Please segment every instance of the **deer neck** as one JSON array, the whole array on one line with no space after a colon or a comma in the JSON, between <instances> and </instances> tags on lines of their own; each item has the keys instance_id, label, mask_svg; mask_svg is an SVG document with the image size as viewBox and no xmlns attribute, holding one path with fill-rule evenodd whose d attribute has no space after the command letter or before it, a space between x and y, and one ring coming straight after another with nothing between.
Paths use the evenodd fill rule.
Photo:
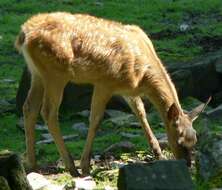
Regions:
<instances>
[{"instance_id":1,"label":"deer neck","mask_svg":"<svg viewBox=\"0 0 222 190\"><path fill-rule=\"evenodd\" d=\"M181 112L183 111L179 102L177 93L173 83L172 83L170 78L168 74L166 72L163 67L160 69L163 69L162 72L157 72L160 74L156 75L153 75L153 77L149 77L148 81L149 85L150 89L149 87L148 97L152 103L158 111L161 117L165 124L166 125L169 123L167 115L169 108L175 103Z\"/></svg>"}]
</instances>

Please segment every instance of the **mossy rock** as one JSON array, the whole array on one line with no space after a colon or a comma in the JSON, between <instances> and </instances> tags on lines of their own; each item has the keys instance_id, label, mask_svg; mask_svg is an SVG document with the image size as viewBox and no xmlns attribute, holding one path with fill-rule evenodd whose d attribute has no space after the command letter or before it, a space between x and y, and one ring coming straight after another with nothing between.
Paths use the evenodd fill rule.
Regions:
<instances>
[{"instance_id":1,"label":"mossy rock","mask_svg":"<svg viewBox=\"0 0 222 190\"><path fill-rule=\"evenodd\" d=\"M4 177L5 180L7 180L7 182L12 190L32 190L27 180L24 168L18 155L12 152L6 151L1 151L0 154L0 176ZM6 185L6 184L3 179L2 182L3 183Z\"/></svg>"}]
</instances>

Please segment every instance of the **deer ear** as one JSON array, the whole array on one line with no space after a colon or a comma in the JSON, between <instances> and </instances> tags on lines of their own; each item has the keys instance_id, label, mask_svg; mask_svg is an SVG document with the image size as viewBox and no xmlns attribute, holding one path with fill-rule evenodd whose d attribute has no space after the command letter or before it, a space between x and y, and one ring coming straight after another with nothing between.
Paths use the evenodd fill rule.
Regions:
<instances>
[{"instance_id":1,"label":"deer ear","mask_svg":"<svg viewBox=\"0 0 222 190\"><path fill-rule=\"evenodd\" d=\"M198 117L200 113L202 113L211 100L211 97L209 97L206 103L201 104L195 108L190 112L189 111L188 115L192 121L196 120Z\"/></svg>"},{"instance_id":2,"label":"deer ear","mask_svg":"<svg viewBox=\"0 0 222 190\"><path fill-rule=\"evenodd\" d=\"M176 121L179 117L179 110L175 103L173 103L169 109L167 115L169 120L171 121L172 120Z\"/></svg>"}]
</instances>

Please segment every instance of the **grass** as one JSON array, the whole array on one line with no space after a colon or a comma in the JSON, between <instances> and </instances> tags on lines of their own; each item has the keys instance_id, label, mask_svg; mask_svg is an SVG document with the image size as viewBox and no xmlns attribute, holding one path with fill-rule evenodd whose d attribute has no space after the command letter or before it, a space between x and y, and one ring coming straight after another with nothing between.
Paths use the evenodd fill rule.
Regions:
<instances>
[{"instance_id":1,"label":"grass","mask_svg":"<svg viewBox=\"0 0 222 190\"><path fill-rule=\"evenodd\" d=\"M85 13L129 24L138 24L151 38L161 59L168 65L173 64L184 64L195 58L216 50L221 47L222 41L222 1L220 0L153 0L124 0L120 1L116 0L111 0L107 1L103 0L56 0L52 1L48 0L5 0L0 2L0 100L6 100L15 106L15 99L19 81L24 65L23 59L16 51L14 47L14 41L20 29L20 25L26 21L31 16L40 12L67 11L74 13ZM19 119L14 112L0 115L0 149L9 149L21 153L25 151L25 142L24 133L15 126ZM122 131L129 132L139 132L139 130L128 129L126 127L116 127L109 123L103 122L101 131L106 133L106 135L97 136L94 145L94 154L99 153L110 145L121 140L126 140L118 134ZM52 144L47 145L37 146L37 157L40 164L53 163L59 159L56 147ZM74 123L80 121L88 122L87 119L69 117L66 113L61 113L61 127L63 134L76 133L69 127ZM67 142L67 146L74 156L79 159L85 142L85 138L80 138L73 142ZM136 150L143 151L147 151L147 145L144 135L139 136L131 141L136 145ZM156 113L152 113L150 122L156 133L164 132L163 128L157 127L160 120ZM197 190L207 189L208 184L202 184L196 179ZM212 130L220 132L221 130L217 122L211 122ZM192 101L188 100L183 104L188 110L193 107ZM104 179L104 172L96 179L101 182L101 179L111 182L109 179ZM182 23L188 26L187 30L183 31L179 30ZM204 123L200 120L194 123L197 129ZM42 135L38 131L35 139L40 140ZM6 81L10 78L11 82ZM116 183L111 180L112 184Z\"/></svg>"}]
</instances>

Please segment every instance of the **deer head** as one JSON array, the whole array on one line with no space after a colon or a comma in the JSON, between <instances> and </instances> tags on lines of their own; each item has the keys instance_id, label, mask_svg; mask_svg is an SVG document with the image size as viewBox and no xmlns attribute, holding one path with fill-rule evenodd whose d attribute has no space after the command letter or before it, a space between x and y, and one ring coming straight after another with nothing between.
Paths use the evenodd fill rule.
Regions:
<instances>
[{"instance_id":1,"label":"deer head","mask_svg":"<svg viewBox=\"0 0 222 190\"><path fill-rule=\"evenodd\" d=\"M167 115L169 123L168 128L168 133L172 134L168 136L170 145L177 159L182 159L182 158L186 159L188 165L192 164L191 163L190 153L192 148L196 143L197 142L196 131L193 127L192 124L198 117L200 113L204 110L211 99L211 96L206 103L198 106L190 112L185 113L180 111L180 110L176 104L171 104L173 105L169 108L168 115Z\"/></svg>"}]
</instances>

